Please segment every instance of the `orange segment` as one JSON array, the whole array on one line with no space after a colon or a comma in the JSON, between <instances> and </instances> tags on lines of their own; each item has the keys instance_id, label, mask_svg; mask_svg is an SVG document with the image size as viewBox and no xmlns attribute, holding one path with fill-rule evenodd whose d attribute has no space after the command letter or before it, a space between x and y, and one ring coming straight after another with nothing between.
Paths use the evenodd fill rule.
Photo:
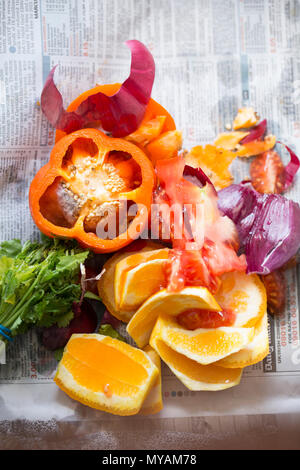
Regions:
<instances>
[{"instance_id":1,"label":"orange segment","mask_svg":"<svg viewBox=\"0 0 300 470\"><path fill-rule=\"evenodd\" d=\"M248 128L253 126L257 124L258 120L258 117L253 108L249 107L244 107L240 109L239 109L237 115L234 120L233 125L233 129L236 130L242 128Z\"/></svg>"},{"instance_id":2,"label":"orange segment","mask_svg":"<svg viewBox=\"0 0 300 470\"><path fill-rule=\"evenodd\" d=\"M220 287L215 297L216 300L223 309L228 309L232 311L237 315L233 327L253 327L262 318L266 310L266 306L267 300L265 287L259 277L255 274L248 275L242 272L234 272L223 274L220 278L221 282Z\"/></svg>"},{"instance_id":3,"label":"orange segment","mask_svg":"<svg viewBox=\"0 0 300 470\"><path fill-rule=\"evenodd\" d=\"M159 337L165 344L175 351L203 365L210 364L238 351L247 345L253 339L254 333L254 328L238 328L230 327L208 328L209 329L200 328L193 330L188 330L181 327L174 318L168 315L160 315L152 332L151 338ZM150 344L152 345L150 338Z\"/></svg>"},{"instance_id":4,"label":"orange segment","mask_svg":"<svg viewBox=\"0 0 300 470\"><path fill-rule=\"evenodd\" d=\"M72 398L88 406L115 414L122 415L130 415L138 413L148 392L155 382L158 375L158 370L146 353L118 340L98 334L76 334L71 337L66 347L54 379L58 386Z\"/></svg>"},{"instance_id":5,"label":"orange segment","mask_svg":"<svg viewBox=\"0 0 300 470\"><path fill-rule=\"evenodd\" d=\"M162 248L162 245L151 242L147 242L145 246L141 250L133 251L129 251L125 250L117 253L110 258L104 265L103 270L103 274L97 284L99 295L102 301L110 313L123 322L127 323L133 315L135 311L126 311L120 310L117 306L115 301L114 288L115 269L118 262L130 255L139 252L151 251Z\"/></svg>"},{"instance_id":6,"label":"orange segment","mask_svg":"<svg viewBox=\"0 0 300 470\"><path fill-rule=\"evenodd\" d=\"M223 133L219 134L217 138L214 143L215 146L221 148L225 150L234 150L239 142L249 134L249 132L233 131L234 132Z\"/></svg>"},{"instance_id":7,"label":"orange segment","mask_svg":"<svg viewBox=\"0 0 300 470\"><path fill-rule=\"evenodd\" d=\"M249 366L258 362L268 355L269 351L268 326L267 314L266 312L255 327L255 332L253 340L244 348L237 352L233 354L228 356L221 360L216 363L223 367L233 368Z\"/></svg>"},{"instance_id":8,"label":"orange segment","mask_svg":"<svg viewBox=\"0 0 300 470\"><path fill-rule=\"evenodd\" d=\"M157 116L151 120L143 121L139 128L134 132L126 137L125 139L137 144L144 146L156 138L160 135L164 126L166 120L166 116Z\"/></svg>"},{"instance_id":9,"label":"orange segment","mask_svg":"<svg viewBox=\"0 0 300 470\"><path fill-rule=\"evenodd\" d=\"M140 415L146 415L153 414L157 413L162 410L163 406L162 397L161 374L161 361L159 356L153 348L148 345L144 350L154 364L158 368L159 374L155 382L149 392L144 402L140 411Z\"/></svg>"},{"instance_id":10,"label":"orange segment","mask_svg":"<svg viewBox=\"0 0 300 470\"><path fill-rule=\"evenodd\" d=\"M223 390L239 384L242 373L242 369L227 369L213 364L209 365L202 365L175 351L169 347L159 338L152 336L151 339L151 344L163 360L182 383L189 389L195 391L214 391Z\"/></svg>"},{"instance_id":11,"label":"orange segment","mask_svg":"<svg viewBox=\"0 0 300 470\"><path fill-rule=\"evenodd\" d=\"M240 157L248 157L255 156L270 150L275 146L276 142L276 137L273 135L268 135L270 136L266 136L264 140L260 141L256 140L245 144L240 146L235 154Z\"/></svg>"},{"instance_id":12,"label":"orange segment","mask_svg":"<svg viewBox=\"0 0 300 470\"><path fill-rule=\"evenodd\" d=\"M201 167L201 168L211 180L217 190L221 189L228 186L233 182L233 178L228 168L236 157L236 154L230 151L211 145L206 145L205 147L199 146L192 148L185 158L187 164L195 168Z\"/></svg>"},{"instance_id":13,"label":"orange segment","mask_svg":"<svg viewBox=\"0 0 300 470\"><path fill-rule=\"evenodd\" d=\"M164 263L168 258L169 249L164 249L151 251L133 254L128 256L117 263L115 270L114 286L115 290L115 301L120 310L135 310L149 297L165 285Z\"/></svg>"},{"instance_id":14,"label":"orange segment","mask_svg":"<svg viewBox=\"0 0 300 470\"><path fill-rule=\"evenodd\" d=\"M175 157L182 146L182 132L175 130L169 131L162 134L156 139L149 143L146 147L146 149L154 166L155 166L157 160Z\"/></svg>"},{"instance_id":15,"label":"orange segment","mask_svg":"<svg viewBox=\"0 0 300 470\"><path fill-rule=\"evenodd\" d=\"M127 326L127 331L139 347L144 347L148 344L152 330L159 315L166 312L173 316L177 315L188 309L207 309L217 311L221 309L208 289L203 287L187 287L178 292L170 292L165 289L159 291L144 302L131 319Z\"/></svg>"}]
</instances>

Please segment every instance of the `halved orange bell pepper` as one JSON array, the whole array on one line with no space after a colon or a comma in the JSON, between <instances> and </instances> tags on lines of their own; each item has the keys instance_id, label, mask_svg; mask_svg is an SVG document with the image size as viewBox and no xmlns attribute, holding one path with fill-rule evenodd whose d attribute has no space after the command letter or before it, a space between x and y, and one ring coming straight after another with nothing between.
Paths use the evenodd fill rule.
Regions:
<instances>
[{"instance_id":1,"label":"halved orange bell pepper","mask_svg":"<svg viewBox=\"0 0 300 470\"><path fill-rule=\"evenodd\" d=\"M129 244L146 226L152 200L152 193L155 182L155 175L153 167L145 153L137 146L122 139L108 137L99 130L92 128L86 128L61 137L57 134L57 141L51 153L49 162L37 173L30 186L29 199L31 214L37 226L45 235L52 236L74 238L82 245L97 253L108 252L113 252ZM138 209L136 215L131 216L130 225L122 231L117 227L115 236L108 238L99 237L97 225L103 218L105 213L116 212L120 211L122 204L128 206L135 204Z\"/></svg>"}]
</instances>

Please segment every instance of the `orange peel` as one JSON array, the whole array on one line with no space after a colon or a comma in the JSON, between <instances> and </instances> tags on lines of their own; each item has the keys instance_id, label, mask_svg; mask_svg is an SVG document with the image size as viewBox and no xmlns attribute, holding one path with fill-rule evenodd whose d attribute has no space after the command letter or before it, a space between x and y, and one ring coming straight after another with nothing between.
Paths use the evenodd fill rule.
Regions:
<instances>
[{"instance_id":1,"label":"orange peel","mask_svg":"<svg viewBox=\"0 0 300 470\"><path fill-rule=\"evenodd\" d=\"M269 351L268 326L267 313L266 311L262 318L260 319L255 327L255 332L252 341L239 351L228 356L220 360L216 364L221 366L231 368L246 367L256 363L264 359L268 355Z\"/></svg>"},{"instance_id":2,"label":"orange peel","mask_svg":"<svg viewBox=\"0 0 300 470\"><path fill-rule=\"evenodd\" d=\"M149 345L143 349L157 368L159 372L158 376L152 387L149 391L141 408L139 414L144 415L156 414L161 411L163 407L162 394L161 366L161 361L160 357L154 349Z\"/></svg>"},{"instance_id":3,"label":"orange peel","mask_svg":"<svg viewBox=\"0 0 300 470\"><path fill-rule=\"evenodd\" d=\"M234 120L233 125L233 129L236 130L243 128L248 128L252 127L257 124L257 123L259 119L256 113L252 107L244 107L239 109L237 115Z\"/></svg>"},{"instance_id":4,"label":"orange peel","mask_svg":"<svg viewBox=\"0 0 300 470\"><path fill-rule=\"evenodd\" d=\"M215 328L198 328L194 330L188 330L180 326L174 318L169 315L164 314L159 316L151 335L150 344L153 348L153 338L157 337L173 350L198 363L204 365L210 364L239 351L252 341L254 334L254 328L221 327Z\"/></svg>"},{"instance_id":5,"label":"orange peel","mask_svg":"<svg viewBox=\"0 0 300 470\"><path fill-rule=\"evenodd\" d=\"M145 302L140 307L131 319L127 326L127 332L134 340L139 347L143 347L147 345L156 322L159 315L164 312L170 313L170 315L175 316L189 309L206 309L219 311L220 307L208 289L204 287L187 287L178 292L170 292L166 289L161 290L152 296Z\"/></svg>"},{"instance_id":6,"label":"orange peel","mask_svg":"<svg viewBox=\"0 0 300 470\"><path fill-rule=\"evenodd\" d=\"M244 327L249 328L255 326L257 323L263 316L266 310L267 302L266 290L264 285L257 274L247 274L243 272L238 272L224 273L220 278L221 281L219 290L215 295L216 300L224 310L231 310L236 316L235 320L232 326L237 327Z\"/></svg>"},{"instance_id":7,"label":"orange peel","mask_svg":"<svg viewBox=\"0 0 300 470\"><path fill-rule=\"evenodd\" d=\"M126 323L128 323L131 318L135 312L135 310L133 311L120 310L117 305L115 299L114 289L114 285L115 269L118 262L130 255L147 251L151 251L162 248L162 245L160 244L148 241L142 249L134 251L131 249L130 251L125 249L115 254L104 264L101 278L97 283L98 292L101 300L104 304L110 313L118 319Z\"/></svg>"},{"instance_id":8,"label":"orange peel","mask_svg":"<svg viewBox=\"0 0 300 470\"><path fill-rule=\"evenodd\" d=\"M214 364L206 365L202 365L195 361L175 351L167 345L160 338L153 336L151 338L151 345L157 352L161 358L168 366L175 375L189 390L196 391L217 391L229 388L239 384L243 369L239 368L231 369L218 366Z\"/></svg>"},{"instance_id":9,"label":"orange peel","mask_svg":"<svg viewBox=\"0 0 300 470\"><path fill-rule=\"evenodd\" d=\"M276 142L276 137L273 135L267 135L263 141L258 140L252 141L238 147L236 154L236 155L240 157L244 157L249 158L247 157L255 156L270 150L275 146Z\"/></svg>"},{"instance_id":10,"label":"orange peel","mask_svg":"<svg viewBox=\"0 0 300 470\"><path fill-rule=\"evenodd\" d=\"M98 334L74 334L70 339L65 348L63 356L59 364L54 380L59 387L72 398L93 408L124 416L138 413L149 391L155 383L159 373L157 368L145 352L116 339Z\"/></svg>"},{"instance_id":11,"label":"orange peel","mask_svg":"<svg viewBox=\"0 0 300 470\"><path fill-rule=\"evenodd\" d=\"M235 150L240 141L248 135L249 135L249 132L236 131L232 131L234 132L220 133L214 143L215 146L221 148L225 150Z\"/></svg>"},{"instance_id":12,"label":"orange peel","mask_svg":"<svg viewBox=\"0 0 300 470\"><path fill-rule=\"evenodd\" d=\"M200 167L211 180L217 190L227 187L233 182L233 178L229 170L230 165L236 157L237 154L228 150L223 149L214 145L207 145L204 147L200 146L196 146L192 148L185 157L186 164L196 168Z\"/></svg>"},{"instance_id":13,"label":"orange peel","mask_svg":"<svg viewBox=\"0 0 300 470\"><path fill-rule=\"evenodd\" d=\"M115 270L114 284L115 298L116 305L122 310L132 310L136 309L148 298L163 287L165 283L165 276L164 267L165 263L168 258L169 249L165 248L156 250L133 254L126 257L117 263Z\"/></svg>"}]
</instances>

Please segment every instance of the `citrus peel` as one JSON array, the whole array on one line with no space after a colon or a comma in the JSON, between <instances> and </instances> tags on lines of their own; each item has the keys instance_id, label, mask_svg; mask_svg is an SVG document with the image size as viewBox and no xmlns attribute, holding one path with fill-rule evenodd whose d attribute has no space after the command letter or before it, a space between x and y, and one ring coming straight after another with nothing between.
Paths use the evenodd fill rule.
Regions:
<instances>
[{"instance_id":1,"label":"citrus peel","mask_svg":"<svg viewBox=\"0 0 300 470\"><path fill-rule=\"evenodd\" d=\"M148 345L143 349L157 368L159 372L158 376L152 387L149 391L146 397L139 414L144 415L155 414L162 410L163 406L162 397L162 392L161 369L161 362L160 357L157 353L152 347Z\"/></svg>"},{"instance_id":2,"label":"citrus peel","mask_svg":"<svg viewBox=\"0 0 300 470\"><path fill-rule=\"evenodd\" d=\"M168 258L168 248L149 251L145 251L141 253L137 253L127 256L117 263L115 270L114 284L115 300L117 306L122 310L132 310L136 309L148 298L162 287L165 283L165 279L164 266L165 262Z\"/></svg>"},{"instance_id":3,"label":"citrus peel","mask_svg":"<svg viewBox=\"0 0 300 470\"><path fill-rule=\"evenodd\" d=\"M157 337L173 350L198 363L204 365L208 365L240 350L252 341L254 334L254 328L219 327L217 328L199 328L195 330L188 330L180 326L173 317L166 315L160 315L152 332L151 336L150 345L153 338Z\"/></svg>"},{"instance_id":4,"label":"citrus peel","mask_svg":"<svg viewBox=\"0 0 300 470\"><path fill-rule=\"evenodd\" d=\"M215 145L206 145L205 147L201 146L194 146L185 156L185 163L194 168L200 167L212 182L217 190L227 187L233 182L233 178L229 170L230 165L236 157L236 153L224 149Z\"/></svg>"},{"instance_id":5,"label":"citrus peel","mask_svg":"<svg viewBox=\"0 0 300 470\"><path fill-rule=\"evenodd\" d=\"M207 365L202 365L191 359L175 351L164 343L165 342L154 335L152 335L150 340L151 346L155 349L162 359L177 377L189 390L196 391L216 391L225 389L237 385L240 381L243 369L227 369L213 364Z\"/></svg>"},{"instance_id":6,"label":"citrus peel","mask_svg":"<svg viewBox=\"0 0 300 470\"><path fill-rule=\"evenodd\" d=\"M58 386L72 398L90 407L120 415L132 415L138 413L149 391L158 377L158 369L145 352L116 339L97 334L76 334L71 337L64 351L63 357L59 364L54 380Z\"/></svg>"},{"instance_id":7,"label":"citrus peel","mask_svg":"<svg viewBox=\"0 0 300 470\"><path fill-rule=\"evenodd\" d=\"M162 247L162 245L156 243L150 242L146 242L144 247L136 251L131 248L131 250L124 250L113 255L104 265L101 277L97 284L99 296L106 307L111 314L123 322L128 323L135 311L120 310L116 304L114 292L114 285L115 269L118 262L127 257L135 253L139 253L147 251L153 251L154 249L158 249Z\"/></svg>"},{"instance_id":8,"label":"citrus peel","mask_svg":"<svg viewBox=\"0 0 300 470\"><path fill-rule=\"evenodd\" d=\"M264 286L258 275L254 274L248 274L235 271L236 272L226 273L221 276L221 282L220 287L215 297L216 300L223 309L231 310L235 315L234 327L244 327L248 328L256 325L256 324L263 316L266 310L267 299L266 295L266 291Z\"/></svg>"},{"instance_id":9,"label":"citrus peel","mask_svg":"<svg viewBox=\"0 0 300 470\"><path fill-rule=\"evenodd\" d=\"M216 311L220 310L220 307L206 287L187 287L178 292L170 292L166 289L161 290L152 296L139 308L130 321L127 326L127 332L134 340L139 347L143 347L147 345L159 314L166 312L173 316L177 315L188 309L207 309Z\"/></svg>"},{"instance_id":10,"label":"citrus peel","mask_svg":"<svg viewBox=\"0 0 300 470\"><path fill-rule=\"evenodd\" d=\"M236 130L243 128L248 128L252 127L256 125L259 119L256 113L252 107L245 107L238 109L238 112L234 120L233 125L233 129Z\"/></svg>"},{"instance_id":11,"label":"citrus peel","mask_svg":"<svg viewBox=\"0 0 300 470\"><path fill-rule=\"evenodd\" d=\"M268 355L269 351L268 328L267 312L263 316L255 327L255 332L252 341L239 351L220 360L217 364L223 367L233 368L246 367L256 363L264 359Z\"/></svg>"}]
</instances>

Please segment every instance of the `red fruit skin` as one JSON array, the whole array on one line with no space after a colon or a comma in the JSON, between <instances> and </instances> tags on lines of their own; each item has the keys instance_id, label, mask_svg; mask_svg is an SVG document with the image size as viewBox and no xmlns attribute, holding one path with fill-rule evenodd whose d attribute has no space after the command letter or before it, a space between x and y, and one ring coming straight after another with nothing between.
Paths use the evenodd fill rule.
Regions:
<instances>
[{"instance_id":1,"label":"red fruit skin","mask_svg":"<svg viewBox=\"0 0 300 470\"><path fill-rule=\"evenodd\" d=\"M250 168L250 173L252 185L257 192L264 193L272 193L279 194L284 191L285 175L285 168L281 159L278 153L272 150L270 150L256 157L252 162Z\"/></svg>"},{"instance_id":2,"label":"red fruit skin","mask_svg":"<svg viewBox=\"0 0 300 470\"><path fill-rule=\"evenodd\" d=\"M198 328L216 328L224 326L231 326L234 322L236 317L235 313L230 310L223 310L218 312L214 311L197 309L190 309L183 312L177 316L177 321L180 325L189 330L194 330Z\"/></svg>"},{"instance_id":3,"label":"red fruit skin","mask_svg":"<svg viewBox=\"0 0 300 470\"><path fill-rule=\"evenodd\" d=\"M122 322L115 317L110 314L106 308L102 317L100 324L109 324L116 329L120 324Z\"/></svg>"},{"instance_id":4,"label":"red fruit skin","mask_svg":"<svg viewBox=\"0 0 300 470\"><path fill-rule=\"evenodd\" d=\"M67 327L59 328L56 324L44 329L42 335L42 342L45 347L49 350L54 350L62 348L66 345L72 334L77 333L91 333L95 332L97 325L97 316L93 309L89 306L87 302L83 302L81 306L81 314L73 319Z\"/></svg>"},{"instance_id":5,"label":"red fruit skin","mask_svg":"<svg viewBox=\"0 0 300 470\"><path fill-rule=\"evenodd\" d=\"M267 275L261 277L266 289L267 297L267 302L268 312L274 315L281 315L284 311L286 303L286 283L285 278L283 274L280 270L276 270L271 273Z\"/></svg>"}]
</instances>

